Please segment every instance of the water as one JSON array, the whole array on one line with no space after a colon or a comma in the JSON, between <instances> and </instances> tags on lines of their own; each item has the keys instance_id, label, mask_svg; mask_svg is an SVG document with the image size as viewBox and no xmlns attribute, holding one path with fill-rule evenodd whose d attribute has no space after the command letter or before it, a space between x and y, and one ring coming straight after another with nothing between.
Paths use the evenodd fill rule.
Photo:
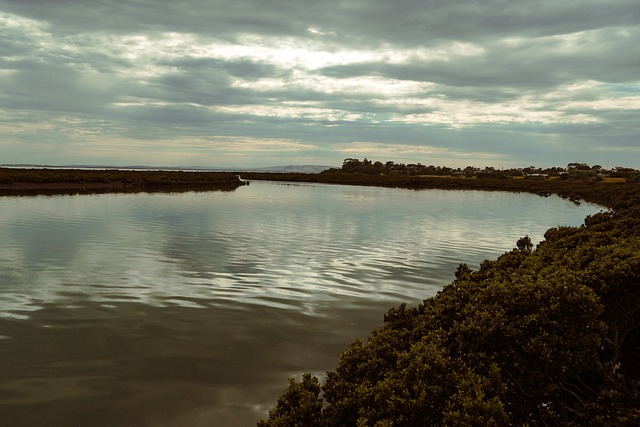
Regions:
<instances>
[{"instance_id":1,"label":"water","mask_svg":"<svg viewBox=\"0 0 640 427\"><path fill-rule=\"evenodd\" d=\"M3 425L92 426L254 426L287 386L287 377L309 372L320 375L336 366L338 356L354 338L363 338L382 323L384 311L403 302L416 304L450 282L460 261L476 269L480 262L513 248L517 239L528 233L536 243L550 226L575 225L600 208L585 204L577 206L563 199L510 193L426 191L343 186L254 182L233 192L196 192L165 194L128 194L0 198L0 417Z\"/></svg>"}]
</instances>

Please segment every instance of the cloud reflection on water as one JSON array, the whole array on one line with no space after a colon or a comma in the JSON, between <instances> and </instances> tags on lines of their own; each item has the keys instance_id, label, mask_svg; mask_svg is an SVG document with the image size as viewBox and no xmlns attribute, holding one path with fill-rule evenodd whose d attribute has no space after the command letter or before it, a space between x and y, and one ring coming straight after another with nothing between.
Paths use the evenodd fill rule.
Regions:
<instances>
[{"instance_id":1,"label":"cloud reflection on water","mask_svg":"<svg viewBox=\"0 0 640 427\"><path fill-rule=\"evenodd\" d=\"M321 185L290 186L257 181L232 193L199 193L0 198L0 239L3 243L0 278L0 374L5 380L0 386L0 416L17 424L51 424L52 413L61 425L206 425L253 424L286 386L286 377L305 371L321 372L334 367L338 356L355 337L365 338L372 329L381 325L385 310L402 302L415 303L435 293L452 279L458 262L474 265L513 247L517 239L528 233L537 242L547 228L560 224L576 224L599 208L585 204L577 206L558 198L541 199L531 195L473 192L420 191Z\"/></svg>"}]
</instances>

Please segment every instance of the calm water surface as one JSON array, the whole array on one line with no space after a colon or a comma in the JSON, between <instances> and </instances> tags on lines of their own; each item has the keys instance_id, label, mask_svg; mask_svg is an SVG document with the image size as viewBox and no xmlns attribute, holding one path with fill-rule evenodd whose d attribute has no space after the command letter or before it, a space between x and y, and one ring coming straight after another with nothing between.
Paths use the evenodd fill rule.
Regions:
<instances>
[{"instance_id":1,"label":"calm water surface","mask_svg":"<svg viewBox=\"0 0 640 427\"><path fill-rule=\"evenodd\" d=\"M550 226L581 224L584 217L601 209L590 204L578 206L558 198L543 199L533 195L480 192L418 191L361 187L257 182L229 193L124 194L41 197L0 197L0 418L6 426L233 426L256 425L287 385L287 377L306 372L320 374L335 367L338 356L355 337L364 338L381 323L385 310L402 302L416 304L451 281L457 264L465 262L475 269L481 261L513 248L517 239L528 233L536 243Z\"/></svg>"}]
</instances>

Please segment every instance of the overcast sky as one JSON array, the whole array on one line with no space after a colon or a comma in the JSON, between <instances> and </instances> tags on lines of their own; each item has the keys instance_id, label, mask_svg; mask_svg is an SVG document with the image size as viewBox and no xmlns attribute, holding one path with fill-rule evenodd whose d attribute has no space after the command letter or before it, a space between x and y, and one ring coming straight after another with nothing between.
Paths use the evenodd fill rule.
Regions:
<instances>
[{"instance_id":1,"label":"overcast sky","mask_svg":"<svg viewBox=\"0 0 640 427\"><path fill-rule=\"evenodd\" d=\"M429 165L486 167L563 166L571 162L640 168L640 5L637 0L333 0L0 0L0 163L229 166L246 167L298 164L340 165L348 157Z\"/></svg>"}]
</instances>

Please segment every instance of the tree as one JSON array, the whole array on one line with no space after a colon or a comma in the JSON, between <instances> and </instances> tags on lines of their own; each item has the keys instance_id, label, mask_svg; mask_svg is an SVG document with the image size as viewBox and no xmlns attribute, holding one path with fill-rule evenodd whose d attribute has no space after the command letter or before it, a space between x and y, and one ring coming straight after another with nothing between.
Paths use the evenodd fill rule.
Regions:
<instances>
[{"instance_id":1,"label":"tree","mask_svg":"<svg viewBox=\"0 0 640 427\"><path fill-rule=\"evenodd\" d=\"M533 244L529 236L527 234L526 236L519 239L516 244L517 248L523 253L528 254L532 252L533 248Z\"/></svg>"}]
</instances>

